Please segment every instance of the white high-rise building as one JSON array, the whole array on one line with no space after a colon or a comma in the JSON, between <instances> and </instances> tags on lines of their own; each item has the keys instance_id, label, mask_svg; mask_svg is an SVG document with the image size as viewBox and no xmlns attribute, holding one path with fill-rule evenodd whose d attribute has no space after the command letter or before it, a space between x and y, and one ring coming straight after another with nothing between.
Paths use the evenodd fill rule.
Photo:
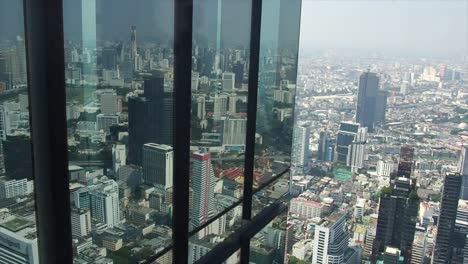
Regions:
<instances>
[{"instance_id":1,"label":"white high-rise building","mask_svg":"<svg viewBox=\"0 0 468 264\"><path fill-rule=\"evenodd\" d=\"M247 121L246 119L238 118L227 118L224 120L223 131L223 145L233 145L237 146L241 145L245 145L246 135L246 127Z\"/></svg>"},{"instance_id":2,"label":"white high-rise building","mask_svg":"<svg viewBox=\"0 0 468 264\"><path fill-rule=\"evenodd\" d=\"M117 175L120 168L122 166L126 165L127 154L126 153L126 146L123 144L114 144L112 149L113 167L114 175Z\"/></svg>"},{"instance_id":3,"label":"white high-rise building","mask_svg":"<svg viewBox=\"0 0 468 264\"><path fill-rule=\"evenodd\" d=\"M360 169L364 167L364 159L366 147L367 135L367 127L360 127L356 135L354 140L349 147L348 151L347 160L347 166L349 166L350 167L352 172L357 173L359 168Z\"/></svg>"},{"instance_id":4,"label":"white high-rise building","mask_svg":"<svg viewBox=\"0 0 468 264\"><path fill-rule=\"evenodd\" d=\"M72 235L75 237L85 237L89 235L91 231L91 214L89 210L85 209L72 208L71 213Z\"/></svg>"},{"instance_id":5,"label":"white high-rise building","mask_svg":"<svg viewBox=\"0 0 468 264\"><path fill-rule=\"evenodd\" d=\"M224 72L222 75L222 90L225 91L230 92L234 90L235 80L235 73L229 72Z\"/></svg>"},{"instance_id":6,"label":"white high-rise building","mask_svg":"<svg viewBox=\"0 0 468 264\"><path fill-rule=\"evenodd\" d=\"M416 232L414 236L411 258L411 264L424 264L425 262L426 248L426 236L425 232Z\"/></svg>"},{"instance_id":7,"label":"white high-rise building","mask_svg":"<svg viewBox=\"0 0 468 264\"><path fill-rule=\"evenodd\" d=\"M368 257L372 255L373 246L376 234L376 226L374 225L370 225L367 229L364 246L364 250L363 255L364 257Z\"/></svg>"},{"instance_id":8,"label":"white high-rise building","mask_svg":"<svg viewBox=\"0 0 468 264\"><path fill-rule=\"evenodd\" d=\"M468 150L468 146L462 146L461 151L461 152L458 164L458 171L462 177L462 183L460 195L460 199L467 200L468 200Z\"/></svg>"},{"instance_id":9,"label":"white high-rise building","mask_svg":"<svg viewBox=\"0 0 468 264\"><path fill-rule=\"evenodd\" d=\"M393 162L386 162L382 160L380 160L377 162L377 166L376 171L378 176L384 176L389 177L394 170L394 166L395 166Z\"/></svg>"},{"instance_id":10,"label":"white high-rise building","mask_svg":"<svg viewBox=\"0 0 468 264\"><path fill-rule=\"evenodd\" d=\"M238 96L235 94L233 94L229 96L229 100L228 111L230 114L235 114L237 111L237 104Z\"/></svg>"},{"instance_id":11,"label":"white high-rise building","mask_svg":"<svg viewBox=\"0 0 468 264\"><path fill-rule=\"evenodd\" d=\"M106 177L102 177L96 185L90 187L90 202L91 212L92 218L102 223L106 223L108 227L114 227L120 223L120 216L119 193L118 184L113 180L111 180Z\"/></svg>"},{"instance_id":12,"label":"white high-rise building","mask_svg":"<svg viewBox=\"0 0 468 264\"><path fill-rule=\"evenodd\" d=\"M295 126L294 129L293 134L292 157L292 164L293 166L305 169L308 167L309 157L309 153L310 127L304 126Z\"/></svg>"},{"instance_id":13,"label":"white high-rise building","mask_svg":"<svg viewBox=\"0 0 468 264\"><path fill-rule=\"evenodd\" d=\"M341 212L335 212L320 223L315 228L313 251L313 256L312 263L317 264L342 264L344 261L344 253L348 246L349 238L346 228L346 221L345 214Z\"/></svg>"},{"instance_id":14,"label":"white high-rise building","mask_svg":"<svg viewBox=\"0 0 468 264\"><path fill-rule=\"evenodd\" d=\"M197 72L193 72L192 70L191 85L191 89L192 91L196 91L198 90L199 82L199 73Z\"/></svg>"},{"instance_id":15,"label":"white high-rise building","mask_svg":"<svg viewBox=\"0 0 468 264\"><path fill-rule=\"evenodd\" d=\"M0 199L12 198L15 197L27 195L32 193L32 181L28 183L27 179L22 179L18 180L12 179L14 180L0 180Z\"/></svg>"},{"instance_id":16,"label":"white high-rise building","mask_svg":"<svg viewBox=\"0 0 468 264\"><path fill-rule=\"evenodd\" d=\"M201 96L197 97L197 117L201 120L205 119L206 109L206 101L204 96Z\"/></svg>"},{"instance_id":17,"label":"white high-rise building","mask_svg":"<svg viewBox=\"0 0 468 264\"><path fill-rule=\"evenodd\" d=\"M223 95L216 95L213 100L214 100L214 110L213 117L215 120L219 120L221 117L226 115L227 113L227 106L228 100L227 96Z\"/></svg>"},{"instance_id":18,"label":"white high-rise building","mask_svg":"<svg viewBox=\"0 0 468 264\"><path fill-rule=\"evenodd\" d=\"M143 145L143 176L144 182L157 185L164 190L173 186L173 150L171 146L165 145L152 143L148 143Z\"/></svg>"},{"instance_id":19,"label":"white high-rise building","mask_svg":"<svg viewBox=\"0 0 468 264\"><path fill-rule=\"evenodd\" d=\"M211 162L211 153L196 152L192 154L193 165L192 163L192 172L193 204L191 219L192 227L197 227L205 223L209 219L214 216L215 211L214 208L214 193L215 181L213 168ZM211 229L207 228L199 232L199 239L211 233Z\"/></svg>"},{"instance_id":20,"label":"white high-rise building","mask_svg":"<svg viewBox=\"0 0 468 264\"><path fill-rule=\"evenodd\" d=\"M316 218L314 217L319 217L322 215L323 205L319 202L311 201L301 197L297 197L299 198L293 198L290 203L290 213L298 215L299 217L303 217L309 219Z\"/></svg>"}]
</instances>

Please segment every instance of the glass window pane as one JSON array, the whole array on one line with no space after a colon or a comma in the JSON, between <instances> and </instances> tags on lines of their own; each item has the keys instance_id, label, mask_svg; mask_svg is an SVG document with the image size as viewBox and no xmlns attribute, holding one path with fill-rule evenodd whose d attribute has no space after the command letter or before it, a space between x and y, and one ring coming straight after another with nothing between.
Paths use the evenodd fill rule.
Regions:
<instances>
[{"instance_id":1,"label":"glass window pane","mask_svg":"<svg viewBox=\"0 0 468 264\"><path fill-rule=\"evenodd\" d=\"M172 198L174 155L172 147L173 111L173 23L174 5L172 0L149 1L99 0L64 0L64 7L67 108L69 159L70 195L72 204L72 227L76 260L93 261L110 259L117 263L134 263L148 258L172 243Z\"/></svg>"},{"instance_id":2,"label":"glass window pane","mask_svg":"<svg viewBox=\"0 0 468 264\"><path fill-rule=\"evenodd\" d=\"M237 230L241 227L242 221L241 222L242 206L239 205L221 215L218 215L216 220L215 220L206 228L204 228L190 237L189 244L189 248L188 263L190 264L194 263L206 254L217 245L221 243ZM227 208L229 201L224 198L217 197L215 208L221 212L223 210ZM236 263L240 259L240 255L235 253L225 261L228 261L225 263Z\"/></svg>"},{"instance_id":3,"label":"glass window pane","mask_svg":"<svg viewBox=\"0 0 468 264\"><path fill-rule=\"evenodd\" d=\"M255 155L256 160L254 177L254 187L259 187L276 175L286 170L291 164L291 153L294 160L296 154L291 152L291 142L293 133L294 111L297 66L300 7L301 1L286 1L274 0L264 2L262 6L262 21L260 51L259 80L258 85L256 142Z\"/></svg>"},{"instance_id":4,"label":"glass window pane","mask_svg":"<svg viewBox=\"0 0 468 264\"><path fill-rule=\"evenodd\" d=\"M248 69L250 29L251 0L232 1L220 0L194 0L192 67L192 112L191 159L192 157L190 184L191 188L190 221L189 225L191 230L205 223L210 219L220 213L221 207L236 202L243 194L244 156L246 137L248 86ZM202 232L197 232L198 239L213 235L224 236L224 231L218 232L216 228L208 227ZM242 214L236 214L235 218L240 218ZM225 204L220 207L219 203ZM223 226L221 230L227 229Z\"/></svg>"},{"instance_id":5,"label":"glass window pane","mask_svg":"<svg viewBox=\"0 0 468 264\"><path fill-rule=\"evenodd\" d=\"M23 260L29 263L39 263L38 243L36 229L34 190L29 113L26 52L24 37L23 8L23 1L0 1L0 8L0 263L13 263L9 261Z\"/></svg>"},{"instance_id":6,"label":"glass window pane","mask_svg":"<svg viewBox=\"0 0 468 264\"><path fill-rule=\"evenodd\" d=\"M253 237L250 242L250 259L249 263L256 264L287 263L285 260L285 251L287 240L288 225L287 218L287 211L283 212L285 213L279 215L262 229L262 230Z\"/></svg>"}]
</instances>

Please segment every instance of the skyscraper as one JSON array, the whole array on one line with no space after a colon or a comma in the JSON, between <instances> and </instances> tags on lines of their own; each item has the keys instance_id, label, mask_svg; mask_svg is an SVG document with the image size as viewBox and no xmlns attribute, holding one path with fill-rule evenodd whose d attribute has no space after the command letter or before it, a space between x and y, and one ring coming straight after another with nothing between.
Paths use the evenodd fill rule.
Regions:
<instances>
[{"instance_id":1,"label":"skyscraper","mask_svg":"<svg viewBox=\"0 0 468 264\"><path fill-rule=\"evenodd\" d=\"M172 146L173 106L173 93L167 89L165 89L164 80L164 72L156 72L149 78L144 81L144 96L148 99L149 109L149 114L146 118L147 131L149 132L147 143L153 142L159 144L164 144Z\"/></svg>"},{"instance_id":2,"label":"skyscraper","mask_svg":"<svg viewBox=\"0 0 468 264\"><path fill-rule=\"evenodd\" d=\"M96 0L81 0L81 8L82 44L82 50L83 74L87 75L94 74L96 69L95 60L95 54L97 42L96 43L97 37L96 30L97 26L96 21Z\"/></svg>"},{"instance_id":3,"label":"skyscraper","mask_svg":"<svg viewBox=\"0 0 468 264\"><path fill-rule=\"evenodd\" d=\"M173 93L165 89L163 72L159 72L144 81L144 97L129 97L129 160L131 164L142 165L142 148L145 143L154 143L159 144L172 145L173 114Z\"/></svg>"},{"instance_id":4,"label":"skyscraper","mask_svg":"<svg viewBox=\"0 0 468 264\"><path fill-rule=\"evenodd\" d=\"M90 234L91 230L91 215L89 209L84 209L72 208L71 212L72 234L75 237L79 237L79 238L88 236Z\"/></svg>"},{"instance_id":5,"label":"skyscraper","mask_svg":"<svg viewBox=\"0 0 468 264\"><path fill-rule=\"evenodd\" d=\"M352 172L357 173L359 168L360 169L364 167L364 160L365 150L367 139L367 127L360 127L353 141L350 145L348 151L348 153L346 165L350 168Z\"/></svg>"},{"instance_id":6,"label":"skyscraper","mask_svg":"<svg viewBox=\"0 0 468 264\"><path fill-rule=\"evenodd\" d=\"M353 173L357 171L357 169L362 168L364 163L365 145L367 138L367 128L354 123L347 123L343 122L340 126L340 130L338 132L334 158L337 163L344 165L352 169Z\"/></svg>"},{"instance_id":7,"label":"skyscraper","mask_svg":"<svg viewBox=\"0 0 468 264\"><path fill-rule=\"evenodd\" d=\"M137 56L138 51L137 50L136 27L137 26L133 26L135 25L131 26L131 39L130 37L131 45L131 50L130 55L132 59L135 59Z\"/></svg>"},{"instance_id":8,"label":"skyscraper","mask_svg":"<svg viewBox=\"0 0 468 264\"><path fill-rule=\"evenodd\" d=\"M111 180L104 176L100 179L98 184L90 187L90 200L91 214L93 218L102 223L107 224L108 227L113 227L120 223L120 209L118 192L119 187L117 183L113 180Z\"/></svg>"},{"instance_id":9,"label":"skyscraper","mask_svg":"<svg viewBox=\"0 0 468 264\"><path fill-rule=\"evenodd\" d=\"M148 143L143 145L143 178L146 183L154 184L160 186L164 190L173 186L173 152L172 147L165 145L161 145L152 143Z\"/></svg>"},{"instance_id":10,"label":"skyscraper","mask_svg":"<svg viewBox=\"0 0 468 264\"><path fill-rule=\"evenodd\" d=\"M228 92L230 92L234 90L235 80L235 74L231 72L224 72L222 75L222 90Z\"/></svg>"},{"instance_id":11,"label":"skyscraper","mask_svg":"<svg viewBox=\"0 0 468 264\"><path fill-rule=\"evenodd\" d=\"M309 148L310 132L310 127L306 126L294 126L293 135L292 157L291 158L292 165L298 168L301 168L305 170L308 166L310 152Z\"/></svg>"},{"instance_id":12,"label":"skyscraper","mask_svg":"<svg viewBox=\"0 0 468 264\"><path fill-rule=\"evenodd\" d=\"M346 229L346 214L339 212L335 212L320 223L316 225L313 246L313 254L312 263L320 264L337 263L344 263L344 253L348 246L349 235Z\"/></svg>"},{"instance_id":13,"label":"skyscraper","mask_svg":"<svg viewBox=\"0 0 468 264\"><path fill-rule=\"evenodd\" d=\"M205 223L209 219L214 216L214 190L215 184L214 173L211 161L211 154L203 152L196 152L192 154L192 175L193 201L192 215L191 219L192 227L197 227ZM202 237L209 234L209 230L205 229Z\"/></svg>"},{"instance_id":14,"label":"skyscraper","mask_svg":"<svg viewBox=\"0 0 468 264\"><path fill-rule=\"evenodd\" d=\"M246 128L247 120L242 118L229 118L229 117L224 120L223 127L223 145L245 146L246 132Z\"/></svg>"},{"instance_id":15,"label":"skyscraper","mask_svg":"<svg viewBox=\"0 0 468 264\"><path fill-rule=\"evenodd\" d=\"M359 82L358 100L357 104L356 115L356 122L360 124L361 126L368 127L369 131L373 133L373 128L376 123L383 123L385 118L386 104L386 93L383 91L379 91L378 87L379 85L379 79L376 74L368 71L361 74Z\"/></svg>"},{"instance_id":16,"label":"skyscraper","mask_svg":"<svg viewBox=\"0 0 468 264\"><path fill-rule=\"evenodd\" d=\"M377 258L379 254L383 253L386 247L393 247L399 249L404 257L405 261L409 261L411 257L411 246L413 242L416 229L416 221L418 213L420 201L412 182L409 178L400 177L395 180L391 187L384 187L381 191L376 236L374 242L373 255L373 259Z\"/></svg>"},{"instance_id":17,"label":"skyscraper","mask_svg":"<svg viewBox=\"0 0 468 264\"><path fill-rule=\"evenodd\" d=\"M412 171L413 167L414 153L414 148L409 146L402 146L400 149L400 159L398 164L397 177L401 177L410 178Z\"/></svg>"},{"instance_id":18,"label":"skyscraper","mask_svg":"<svg viewBox=\"0 0 468 264\"><path fill-rule=\"evenodd\" d=\"M458 173L462 176L461 190L460 195L460 199L467 200L468 200L468 146L464 145L466 146L462 146L459 160L457 169Z\"/></svg>"},{"instance_id":19,"label":"skyscraper","mask_svg":"<svg viewBox=\"0 0 468 264\"><path fill-rule=\"evenodd\" d=\"M460 193L460 186L462 182L462 179L458 173L448 173L445 177L444 184L442 192L441 205L438 223L437 226L437 233L434 251L433 254L433 264L446 264L451 263L453 254L452 249L453 248L452 241L454 232Z\"/></svg>"},{"instance_id":20,"label":"skyscraper","mask_svg":"<svg viewBox=\"0 0 468 264\"><path fill-rule=\"evenodd\" d=\"M326 131L321 131L320 136L318 144L318 160L321 161L333 161L333 146L331 138L329 137L329 133Z\"/></svg>"},{"instance_id":21,"label":"skyscraper","mask_svg":"<svg viewBox=\"0 0 468 264\"><path fill-rule=\"evenodd\" d=\"M148 100L143 97L130 97L128 100L128 106L129 110L128 113L129 135L129 154L128 159L130 164L138 165L142 165L142 147L144 143L149 142L147 139L148 129L147 125L149 113L149 107Z\"/></svg>"}]
</instances>

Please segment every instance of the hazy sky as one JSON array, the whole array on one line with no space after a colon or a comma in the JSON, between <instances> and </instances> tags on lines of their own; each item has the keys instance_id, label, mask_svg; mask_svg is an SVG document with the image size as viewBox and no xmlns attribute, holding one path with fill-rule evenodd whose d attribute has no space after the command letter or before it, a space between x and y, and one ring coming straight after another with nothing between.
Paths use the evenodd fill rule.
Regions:
<instances>
[{"instance_id":1,"label":"hazy sky","mask_svg":"<svg viewBox=\"0 0 468 264\"><path fill-rule=\"evenodd\" d=\"M466 54L468 44L467 40L468 30L468 0L462 0L412 0L393 1L389 0L345 1L330 0L326 1L312 0L304 0L302 9L301 38L301 48L306 51L312 49L333 48L358 49L393 52L420 55L445 55Z\"/></svg>"}]
</instances>

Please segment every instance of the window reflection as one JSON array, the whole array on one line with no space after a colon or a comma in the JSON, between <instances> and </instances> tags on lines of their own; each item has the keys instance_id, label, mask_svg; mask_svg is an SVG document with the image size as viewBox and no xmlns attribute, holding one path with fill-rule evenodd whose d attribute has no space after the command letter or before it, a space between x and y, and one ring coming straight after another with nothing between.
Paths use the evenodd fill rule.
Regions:
<instances>
[{"instance_id":1,"label":"window reflection","mask_svg":"<svg viewBox=\"0 0 468 264\"><path fill-rule=\"evenodd\" d=\"M27 73L23 18L23 8L22 1L0 2L0 263L18 263L15 261L24 261L30 263L39 263L36 228L33 168L32 169L31 141L29 125L29 111Z\"/></svg>"}]
</instances>

